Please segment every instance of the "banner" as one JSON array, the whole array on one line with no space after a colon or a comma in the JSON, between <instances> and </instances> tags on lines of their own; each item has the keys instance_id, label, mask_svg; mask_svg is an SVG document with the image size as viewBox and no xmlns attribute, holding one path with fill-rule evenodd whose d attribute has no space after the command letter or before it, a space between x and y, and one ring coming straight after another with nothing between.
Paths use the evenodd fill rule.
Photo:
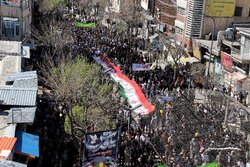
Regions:
<instances>
[{"instance_id":1,"label":"banner","mask_svg":"<svg viewBox=\"0 0 250 167\"><path fill-rule=\"evenodd\" d=\"M142 116L147 115L154 111L154 106L150 104L148 100L146 98L142 90L138 84L134 81L129 79L126 75L122 74L122 73L119 67L114 65L104 54L96 52L97 54L93 56L93 59L98 63L106 70L110 68L113 69L108 72L113 80L121 86L123 90L122 91L123 95L127 100L132 109L133 112L138 115L139 114Z\"/></svg>"},{"instance_id":2,"label":"banner","mask_svg":"<svg viewBox=\"0 0 250 167\"><path fill-rule=\"evenodd\" d=\"M91 28L96 27L96 23L86 23L76 22L73 24L77 27Z\"/></svg>"},{"instance_id":3,"label":"banner","mask_svg":"<svg viewBox=\"0 0 250 167\"><path fill-rule=\"evenodd\" d=\"M168 102L173 101L173 97L165 96L158 96L158 100L161 101L167 102L166 101Z\"/></svg>"},{"instance_id":4,"label":"banner","mask_svg":"<svg viewBox=\"0 0 250 167\"><path fill-rule=\"evenodd\" d=\"M216 17L230 17L234 16L236 0L206 0L205 9L205 14L209 16Z\"/></svg>"},{"instance_id":5,"label":"banner","mask_svg":"<svg viewBox=\"0 0 250 167\"><path fill-rule=\"evenodd\" d=\"M103 161L102 159L99 161L103 162L107 158L111 159L116 160L117 149L119 136L119 131L117 130L109 130L111 131L106 131L91 133L85 135L85 139L84 152L85 156L84 161L90 162L93 160L93 163L95 160L93 159L97 158L103 158Z\"/></svg>"},{"instance_id":6,"label":"banner","mask_svg":"<svg viewBox=\"0 0 250 167\"><path fill-rule=\"evenodd\" d=\"M219 167L219 163L217 162L212 162L214 163L209 163L205 165L197 166L200 167Z\"/></svg>"},{"instance_id":7,"label":"banner","mask_svg":"<svg viewBox=\"0 0 250 167\"><path fill-rule=\"evenodd\" d=\"M143 64L139 64L133 63L132 66L132 70L135 71L149 71L150 69L150 63Z\"/></svg>"},{"instance_id":8,"label":"banner","mask_svg":"<svg viewBox=\"0 0 250 167\"><path fill-rule=\"evenodd\" d=\"M233 65L233 61L230 55L224 52L221 52L221 64L223 68L231 72L233 71L233 67L232 69Z\"/></svg>"}]
</instances>

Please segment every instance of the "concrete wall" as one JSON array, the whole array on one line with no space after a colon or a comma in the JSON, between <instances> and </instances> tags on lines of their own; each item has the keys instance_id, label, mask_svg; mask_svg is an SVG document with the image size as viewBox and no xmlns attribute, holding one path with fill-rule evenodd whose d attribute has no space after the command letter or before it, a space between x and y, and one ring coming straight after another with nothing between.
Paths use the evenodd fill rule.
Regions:
<instances>
[{"instance_id":1,"label":"concrete wall","mask_svg":"<svg viewBox=\"0 0 250 167\"><path fill-rule=\"evenodd\" d=\"M21 8L12 7L4 6L0 6L0 16L17 17L21 17L22 13Z\"/></svg>"}]
</instances>

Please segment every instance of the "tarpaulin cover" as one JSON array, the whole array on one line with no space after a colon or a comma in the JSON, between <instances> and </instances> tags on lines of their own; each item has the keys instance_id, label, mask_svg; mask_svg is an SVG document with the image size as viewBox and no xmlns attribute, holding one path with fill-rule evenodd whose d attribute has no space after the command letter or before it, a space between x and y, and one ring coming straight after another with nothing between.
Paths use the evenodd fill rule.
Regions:
<instances>
[{"instance_id":1,"label":"tarpaulin cover","mask_svg":"<svg viewBox=\"0 0 250 167\"><path fill-rule=\"evenodd\" d=\"M34 135L20 131L16 131L16 135L17 141L15 145L14 151L17 152L33 156L38 157L39 157L39 136L35 135Z\"/></svg>"}]
</instances>

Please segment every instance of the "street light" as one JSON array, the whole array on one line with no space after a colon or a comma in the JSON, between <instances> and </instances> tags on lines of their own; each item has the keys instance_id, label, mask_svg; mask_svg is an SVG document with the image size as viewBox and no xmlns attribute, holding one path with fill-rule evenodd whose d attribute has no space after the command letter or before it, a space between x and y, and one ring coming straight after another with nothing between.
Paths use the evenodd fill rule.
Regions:
<instances>
[{"instance_id":1,"label":"street light","mask_svg":"<svg viewBox=\"0 0 250 167\"><path fill-rule=\"evenodd\" d=\"M212 19L213 23L213 24L212 39L210 49L209 59L208 68L206 76L210 75L209 74L210 69L211 59L213 47L213 40L215 31L215 27L216 25L215 20L212 16L206 15L202 13L203 15Z\"/></svg>"}]
</instances>

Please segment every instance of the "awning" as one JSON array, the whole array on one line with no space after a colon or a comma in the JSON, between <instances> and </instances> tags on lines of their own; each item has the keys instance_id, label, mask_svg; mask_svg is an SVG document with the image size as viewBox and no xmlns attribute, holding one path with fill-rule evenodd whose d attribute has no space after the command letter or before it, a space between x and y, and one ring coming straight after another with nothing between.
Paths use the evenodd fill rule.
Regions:
<instances>
[{"instance_id":1,"label":"awning","mask_svg":"<svg viewBox=\"0 0 250 167\"><path fill-rule=\"evenodd\" d=\"M5 160L7 160L15 144L17 139L16 138L12 138L4 137L2 138L0 138L0 159Z\"/></svg>"},{"instance_id":2,"label":"awning","mask_svg":"<svg viewBox=\"0 0 250 167\"><path fill-rule=\"evenodd\" d=\"M28 156L32 158L39 157L39 136L35 135L34 135L20 131L16 131L17 142L16 143L14 150L17 154L18 153Z\"/></svg>"},{"instance_id":3,"label":"awning","mask_svg":"<svg viewBox=\"0 0 250 167\"><path fill-rule=\"evenodd\" d=\"M194 57L187 57L189 58L182 57L180 60L184 63L188 63L186 62L191 63L199 62L201 61Z\"/></svg>"}]
</instances>

